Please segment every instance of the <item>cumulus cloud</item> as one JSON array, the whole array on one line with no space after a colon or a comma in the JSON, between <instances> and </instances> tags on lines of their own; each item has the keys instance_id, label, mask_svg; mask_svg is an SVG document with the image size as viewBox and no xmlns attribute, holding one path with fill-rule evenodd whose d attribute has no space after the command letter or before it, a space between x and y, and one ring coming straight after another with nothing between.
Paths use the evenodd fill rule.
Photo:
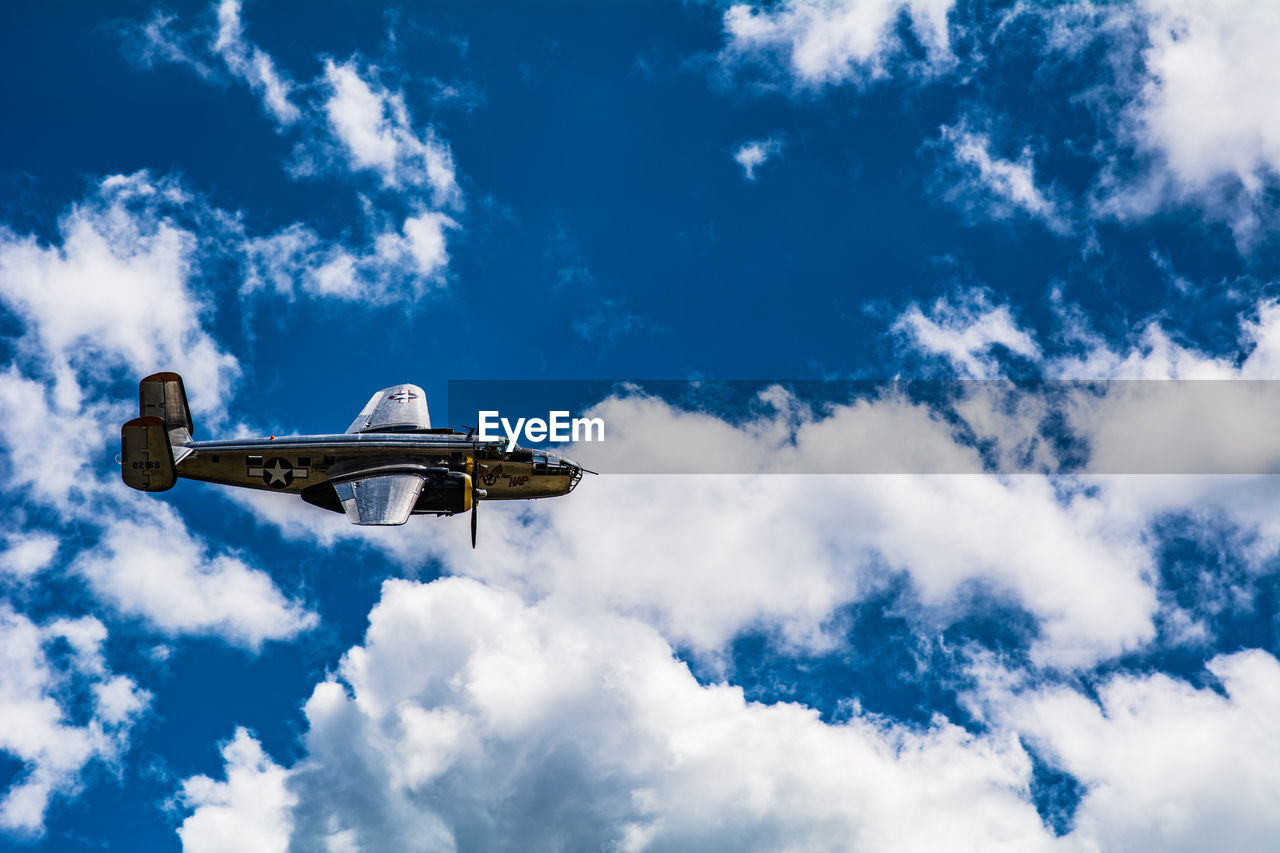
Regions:
<instances>
[{"instance_id":1,"label":"cumulus cloud","mask_svg":"<svg viewBox=\"0 0 1280 853\"><path fill-rule=\"evenodd\" d=\"M55 529L30 528L12 533L15 544L3 559L14 572L30 575L49 563L59 531L99 540L91 551L64 555L101 598L126 615L141 616L162 632L212 634L254 649L267 639L286 639L314 624L315 616L281 594L265 573L247 566L240 558L208 548L167 505L126 490L113 467L103 468L109 448L118 447L120 423L137 413L132 403L106 397L101 390L123 377L129 384L157 369L176 369L185 374L197 420L220 422L239 365L203 327L208 310L199 277L203 243L236 231L217 230L228 221L175 183L139 174L109 178L58 222L61 242L49 245L8 231L0 233L0 302L22 322L16 360L0 376L0 471L10 492L54 511ZM212 234L197 235L202 225Z\"/></svg>"},{"instance_id":2,"label":"cumulus cloud","mask_svg":"<svg viewBox=\"0 0 1280 853\"><path fill-rule=\"evenodd\" d=\"M85 767L94 762L116 763L127 747L130 729L150 704L150 695L125 676L113 674L104 663L101 649L107 629L96 618L58 619L40 625L5 604L0 604L0 751L23 765L0 799L0 829L22 835L42 834L45 814L53 798L77 793ZM87 708L79 708L72 701L77 692L87 696ZM55 650L61 644L68 654Z\"/></svg>"},{"instance_id":3,"label":"cumulus cloud","mask_svg":"<svg viewBox=\"0 0 1280 853\"><path fill-rule=\"evenodd\" d=\"M225 765L226 780L221 782L200 775L183 781L181 793L182 803L195 811L177 831L187 853L218 853L232 849L251 851L283 851L288 848L289 824L288 811L297 800L284 786L286 771L270 759L253 736L245 728L237 728L232 739L221 746L221 755Z\"/></svg>"},{"instance_id":4,"label":"cumulus cloud","mask_svg":"<svg viewBox=\"0 0 1280 853\"><path fill-rule=\"evenodd\" d=\"M1065 488L1047 479L908 475L814 476L718 473L714 476L609 475L583 485L591 494L517 509L485 504L481 510L483 558L472 553L462 525L417 520L393 537L359 537L410 567L429 557L440 557L451 570L520 591L532 600L552 594L646 620L684 648L712 661L745 630L766 629L791 647L823 652L841 642L839 609L874 595L894 576L909 579L920 607L902 609L921 627L950 624L972 613L970 594L976 584L1016 602L1039 620L1031 652L1047 666L1079 667L1143 646L1155 636L1156 591L1150 581L1152 558L1142 538L1145 519L1108 491ZM800 426L780 415L739 427L709 416L692 415L653 398L627 397L607 401L591 411L613 425L612 437L592 455L587 444L573 450L587 464L609 470L611 459L657 459L677 444L692 455L723 450L728 467L756 462L758 471L819 471L851 441L909 450L916 456L893 463L902 466L936 464L939 470L983 471L975 449L959 445L949 427L920 406L889 400L840 405ZM306 506L277 517L260 515L268 495L253 503L254 517L280 524L286 537L358 536L323 517L306 524ZM682 462L663 457L664 470L679 470Z\"/></svg>"},{"instance_id":5,"label":"cumulus cloud","mask_svg":"<svg viewBox=\"0 0 1280 853\"><path fill-rule=\"evenodd\" d=\"M266 640L290 639L316 623L303 604L282 594L268 574L194 534L167 504L125 489L109 460L123 420L136 414L135 403L113 397L114 389L160 368L186 373L197 421L221 422L240 365L205 328L210 309L201 273L211 245L240 234L233 218L211 208L176 182L141 173L107 178L60 218L52 243L0 228L0 304L18 332L8 342L13 359L0 374L0 469L11 523L0 547L0 573L35 592L52 567L66 568L59 581L83 582L91 599L168 636L209 635L255 650ZM130 679L108 671L103 652L107 629L96 617L53 618L41 623L0 604L0 749L24 764L0 802L0 831L38 835L51 798L77 794L84 768L94 761L113 762L126 750L132 724L150 700ZM69 644L73 654L64 656L58 644Z\"/></svg>"},{"instance_id":6,"label":"cumulus cloud","mask_svg":"<svg viewBox=\"0 0 1280 853\"><path fill-rule=\"evenodd\" d=\"M1280 816L1272 806L1280 784L1280 768L1270 759L1280 747L1280 662L1260 649L1215 657L1206 668L1221 684L1221 690L1194 686L1162 674L1113 676L1098 686L1096 699L1064 687L1040 688L995 700L998 715L1045 751L1058 766L1080 781L1086 790L1075 814L1073 838L1090 839L1094 849L1155 849L1169 851L1197 851L1209 848L1260 850L1268 848L1280 832Z\"/></svg>"},{"instance_id":7,"label":"cumulus cloud","mask_svg":"<svg viewBox=\"0 0 1280 853\"><path fill-rule=\"evenodd\" d=\"M193 66L207 80L217 79L209 64L221 62L233 76L246 82L262 99L265 107L282 129L293 129L300 137L286 170L296 179L336 174L376 176L379 192L360 198L367 238L362 246L323 237L307 224L295 223L266 235L244 234L237 222L231 252L240 254L246 268L242 293L276 292L291 298L300 293L315 298L376 304L416 300L447 281L449 232L462 227L453 217L464 205L451 146L429 125L415 126L404 91L390 89L381 82L382 70L354 58L340 63L325 57L321 76L299 88L278 70L270 55L246 39L240 0L222 0L214 6L216 26L201 49L197 35L177 28L171 15L156 13L146 24L128 28L126 50L146 67L165 60ZM299 91L313 91L319 97L295 103L293 97Z\"/></svg>"},{"instance_id":8,"label":"cumulus cloud","mask_svg":"<svg viewBox=\"0 0 1280 853\"><path fill-rule=\"evenodd\" d=\"M787 0L775 4L735 3L723 14L724 45L719 55L721 68L731 73L745 66L762 69L766 85L780 85L796 92L817 93L829 86L862 86L894 75L937 76L958 65L952 42L969 30L991 37L992 50L1009 50L998 38L1015 20L1035 18L1051 58L1040 68L1047 72L1060 59L1097 61L1103 78L1074 99L1096 111L1102 133L1094 150L1101 162L1086 205L1092 217L1134 222L1173 208L1197 207L1210 222L1225 223L1246 253L1280 225L1269 202L1280 177L1280 135L1274 81L1280 72L1269 35L1280 26L1280 8L1264 0L1233 0L1210 4L1167 0L1145 0L1132 4L1018 4L986 21L956 9L953 0ZM1070 229L1063 200L1037 181L1032 157L1025 147L1011 157L996 150L989 135L962 125L944 129L942 142L950 148L961 198L971 194L986 197L980 208L1000 219L1022 210L1060 233ZM908 50L903 34L919 43Z\"/></svg>"},{"instance_id":9,"label":"cumulus cloud","mask_svg":"<svg viewBox=\"0 0 1280 853\"><path fill-rule=\"evenodd\" d=\"M452 149L430 124L416 128L404 92L388 88L381 81L381 69L354 59L340 62L325 57L321 75L304 87L319 91L319 100L299 107L291 97L299 87L278 70L272 56L245 38L241 0L221 0L215 6L216 25L205 50L197 46L195 37L174 27L174 16L156 13L145 24L127 28L126 50L146 67L164 61L191 65L206 79L216 78L209 63L220 61L234 77L248 84L280 127L301 127L304 140L297 145L290 171L295 178L326 172L372 173L380 179L382 189L396 194L429 191L432 208L457 210L463 205Z\"/></svg>"},{"instance_id":10,"label":"cumulus cloud","mask_svg":"<svg viewBox=\"0 0 1280 853\"><path fill-rule=\"evenodd\" d=\"M70 515L76 503L93 491L98 480L91 469L100 459L101 450L118 434L118 423L133 415L117 403L98 402L78 406L79 385L74 386L75 394L60 394L46 382L27 377L16 366L0 374L0 464L7 486L35 501L56 507Z\"/></svg>"},{"instance_id":11,"label":"cumulus cloud","mask_svg":"<svg viewBox=\"0 0 1280 853\"><path fill-rule=\"evenodd\" d=\"M1277 102L1273 83L1280 71L1268 34L1280 26L1280 8L1265 2L1237 2L1198 4L1152 0L1143 4L1149 45L1144 53L1147 75L1135 104L1122 116L1122 128L1142 152L1155 156L1159 168L1148 185L1107 198L1103 209L1123 215L1146 212L1164 198L1200 200L1213 213L1226 219L1242 242L1252 240L1260 227L1268 226L1266 188L1275 186L1280 167L1280 123L1275 119Z\"/></svg>"},{"instance_id":12,"label":"cumulus cloud","mask_svg":"<svg viewBox=\"0 0 1280 853\"><path fill-rule=\"evenodd\" d=\"M32 577L51 564L57 552L59 544L57 538L45 532L27 532L22 531L8 534L4 538L4 550L0 552L0 569L15 577L23 579Z\"/></svg>"},{"instance_id":13,"label":"cumulus cloud","mask_svg":"<svg viewBox=\"0 0 1280 853\"><path fill-rule=\"evenodd\" d=\"M1280 23L1280 10L1273 3L1244 0L1204 4L1165 0L1144 0L1140 3L1105 6L1070 4L1047 12L1019 6L1019 14L1044 15L1050 47L1076 59L1098 38L1106 42L1103 55L1111 68L1112 82L1088 94L1115 140L1099 149L1105 161L1092 194L1092 213L1131 222L1172 208L1190 206L1201 209L1208 220L1227 224L1244 252L1278 225L1267 201L1280 173L1280 124L1274 119L1276 99L1272 82L1280 71L1268 36Z\"/></svg>"},{"instance_id":14,"label":"cumulus cloud","mask_svg":"<svg viewBox=\"0 0 1280 853\"><path fill-rule=\"evenodd\" d=\"M474 581L455 577L427 584L388 580L362 645L349 650L335 675L317 686L306 704L305 756L288 768L276 766L242 730L224 751L228 782L189 779L184 844L210 850L227 826L240 822L304 849L664 849L982 850L1203 849L1205 843L1260 850L1277 830L1269 804L1275 785L1280 663L1260 650L1217 658L1208 667L1224 684L1221 693L1160 675L1116 675L1100 684L1096 701L1069 686L1018 686L1018 676L988 661L974 667L982 686L972 699L987 723L979 735L936 717L926 726L906 728L858 710L844 723L827 723L802 705L748 703L737 686L699 684L661 636L636 620L582 609L556 596L532 604ZM1023 741L1084 783L1086 791L1064 838L1046 828L1031 801L1032 764Z\"/></svg>"},{"instance_id":15,"label":"cumulus cloud","mask_svg":"<svg viewBox=\"0 0 1280 853\"><path fill-rule=\"evenodd\" d=\"M0 227L0 302L23 322L24 332L18 343L25 353L42 359L57 382L59 402L78 406L81 391L75 373L101 379L110 368L123 367L140 376L162 368L180 370L193 388L191 403L197 414L214 415L227 398L240 367L204 329L203 322L210 310L195 285L200 243L196 228L213 223L194 221L185 228L177 217L215 215L176 182L142 172L105 178L85 200L69 209L58 221L59 244L46 246L38 238Z\"/></svg>"},{"instance_id":16,"label":"cumulus cloud","mask_svg":"<svg viewBox=\"0 0 1280 853\"><path fill-rule=\"evenodd\" d=\"M452 570L520 591L532 601L552 593L645 620L682 647L713 659L743 631L765 630L791 646L820 652L840 642L840 609L875 595L891 577L907 579L918 608L902 607L921 631L952 624L996 602L1011 603L1032 617L1036 628L1024 641L1034 661L1048 667L1075 669L1152 646L1171 612L1159 575L1152 526L1167 513L1210 507L1239 528L1260 574L1280 543L1265 485L1200 477L1150 479L1092 475L1083 477L923 476L920 472L987 471L1061 470L1056 441L1064 424L1082 438L1085 455L1071 471L1114 473L1153 458L1168 471L1265 471L1280 458L1278 441L1241 442L1229 452L1187 429L1158 396L1137 397L1123 384L1104 396L1083 386L1065 403L1041 390L975 383L946 412L891 394L813 409L775 390L758 416L733 422L634 393L610 397L590 412L610 424L609 442L569 447L570 454L598 470L699 472L685 477L609 475L581 485L591 493L523 507L481 506L483 559L471 553L462 526L416 520L394 537L359 537L409 567L438 556ZM972 365L994 341L1002 341L1047 375L1063 375L1083 364L1111 365L1112 372L1091 378L1153 376L1160 365L1138 349L1044 352L1029 333L981 293L966 303L982 307L962 315L949 300L941 313L908 308L934 352L952 354L960 370ZM324 541L358 535L305 507L263 515L267 496L253 504L254 517L282 526L284 535ZM1280 313L1265 308L1242 325L1243 371L1264 357ZM839 476L829 472L849 458L867 460L869 476ZM1260 436L1269 421L1254 402L1239 409ZM1179 361L1195 377L1212 359L1189 349ZM1136 422L1152 425L1148 432L1125 428ZM825 476L776 476L803 471Z\"/></svg>"},{"instance_id":17,"label":"cumulus cloud","mask_svg":"<svg viewBox=\"0 0 1280 853\"><path fill-rule=\"evenodd\" d=\"M829 85L862 84L890 75L890 65L905 58L906 49L898 32L901 21L909 22L911 36L924 48L925 61L911 64L916 73L938 74L954 66L948 21L955 0L786 0L770 6L736 3L725 12L723 20L726 43L719 56L723 66L730 69L745 64L759 65L801 91L815 91Z\"/></svg>"},{"instance_id":18,"label":"cumulus cloud","mask_svg":"<svg viewBox=\"0 0 1280 853\"><path fill-rule=\"evenodd\" d=\"M1070 227L1060 202L1055 200L1050 192L1037 185L1032 152L1028 146L1023 148L1016 161L1003 158L993 152L993 143L989 134L971 130L965 123L941 128L941 143L950 154L950 163L941 170L944 197L974 218L1004 220L1023 215L1040 221L1055 232L1066 233Z\"/></svg>"},{"instance_id":19,"label":"cumulus cloud","mask_svg":"<svg viewBox=\"0 0 1280 853\"><path fill-rule=\"evenodd\" d=\"M1027 360L1039 376L1053 381L1043 391L1015 392L1010 385L974 383L956 409L980 439L1013 446L1022 462L999 470L1028 470L1027 441L1033 441L1052 412L1062 416L1068 429L1088 446L1088 458L1079 470L1097 473L1259 474L1280 469L1280 443L1265 426L1280 416L1280 391L1271 380L1280 375L1276 341L1280 339L1280 305L1265 299L1240 317L1237 352L1211 356L1177 339L1155 319L1140 323L1125 346L1113 346L1096 333L1080 315L1058 302L1060 329L1044 352L1031 332L1018 325L1007 306L993 306L987 293L978 289L937 301L927 314L917 305L908 306L893 326L915 349L945 358L959 377L997 377L1004 368L991 349L999 345ZM1035 455L1030 470L1059 470L1052 456Z\"/></svg>"},{"instance_id":20,"label":"cumulus cloud","mask_svg":"<svg viewBox=\"0 0 1280 853\"><path fill-rule=\"evenodd\" d=\"M785 844L814 849L950 846L959 849L1039 849L1046 835L1025 793L1029 764L1013 738L977 738L940 720L921 733L862 718L830 727L802 706L749 704L736 686L700 686L657 633L633 620L581 613L555 600L529 607L511 595L462 578L426 584L387 581L364 644L346 654L337 678L318 685L307 703L307 755L265 800L297 797L289 814L291 842L301 848L490 849L694 849L707 846L770 850ZM209 813L199 806L184 827L184 842L201 841L193 827Z\"/></svg>"},{"instance_id":21,"label":"cumulus cloud","mask_svg":"<svg viewBox=\"0 0 1280 853\"><path fill-rule=\"evenodd\" d=\"M126 616L139 616L152 628L168 635L213 635L257 651L264 641L289 639L317 624L317 617L297 601L284 597L266 572L246 564L241 557L228 553L211 553L207 545L188 530L180 518L166 506L152 503L140 518L115 518L92 550L82 552L73 565L99 599L111 605Z\"/></svg>"},{"instance_id":22,"label":"cumulus cloud","mask_svg":"<svg viewBox=\"0 0 1280 853\"><path fill-rule=\"evenodd\" d=\"M1264 809L1234 805L1208 787L1232 766L1244 767L1242 785L1271 790L1274 731L1255 720L1275 718L1275 659L1259 651L1209 664L1226 689L1222 695L1158 675L1123 675L1102 682L1095 701L1074 688L1074 674L1118 655L1147 651L1175 614L1163 597L1150 524L1163 511L1210 507L1223 511L1266 556L1280 546L1268 484L1221 487L1197 478L811 477L713 477L608 477L587 483L592 495L518 508L482 507L483 554L469 551L463 525L437 521L366 539L409 565L438 556L452 572L484 580L388 581L365 639L307 701L306 757L283 769L247 743L210 796L192 797L183 841L195 846L238 817L232 775L269 788L242 818L307 849L569 847L775 849L784 841L812 848L1032 849L1195 846L1216 831L1250 844L1276 831ZM712 658L745 631L766 630L794 649L822 652L837 643L833 613L875 590L888 573L908 579L921 608L896 606L921 636L937 632L974 611L976 589L992 592L1031 615L1029 672L989 666L978 706L987 725L975 734L938 717L925 727L903 728L854 708L846 724L829 724L801 705L753 705L730 685L701 686L672 655L671 643ZM910 435L909 444L944 460L976 453L925 408L891 397L808 413L772 392L773 414L738 425L636 395L613 397L596 410L633 429L612 433L605 452L659 450L675 430L702 429L706 445L766 461L788 448L821 459L833 436ZM996 339L1045 370L1075 359L1130 372L1178 365L1192 374L1217 361L1184 346L1177 357L1134 348L1066 356L1044 351L1008 312L998 323L987 296L968 314L919 310L926 336L964 368ZM1064 839L1045 827L1032 804L1033 765L1020 740L1083 783L1085 794ZM1266 303L1242 323L1243 364L1268 369L1278 312ZM1145 759L1163 751L1177 754L1154 763L1172 778L1146 791ZM1166 822L1165 806L1186 818Z\"/></svg>"}]
</instances>

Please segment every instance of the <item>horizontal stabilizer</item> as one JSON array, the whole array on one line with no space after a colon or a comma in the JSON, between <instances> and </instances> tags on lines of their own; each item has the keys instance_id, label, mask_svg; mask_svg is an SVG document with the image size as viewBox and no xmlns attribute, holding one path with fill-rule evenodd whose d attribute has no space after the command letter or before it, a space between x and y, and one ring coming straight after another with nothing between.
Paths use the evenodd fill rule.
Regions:
<instances>
[{"instance_id":1,"label":"horizontal stabilizer","mask_svg":"<svg viewBox=\"0 0 1280 853\"><path fill-rule=\"evenodd\" d=\"M407 521L424 486L424 479L420 475L408 473L392 473L334 483L333 487L350 522L359 525L401 525Z\"/></svg>"},{"instance_id":2,"label":"horizontal stabilizer","mask_svg":"<svg viewBox=\"0 0 1280 853\"><path fill-rule=\"evenodd\" d=\"M127 485L138 490L156 492L171 489L176 481L176 471L168 432L164 421L158 417L139 417L125 423L121 430L122 453L121 458L123 480Z\"/></svg>"}]
</instances>

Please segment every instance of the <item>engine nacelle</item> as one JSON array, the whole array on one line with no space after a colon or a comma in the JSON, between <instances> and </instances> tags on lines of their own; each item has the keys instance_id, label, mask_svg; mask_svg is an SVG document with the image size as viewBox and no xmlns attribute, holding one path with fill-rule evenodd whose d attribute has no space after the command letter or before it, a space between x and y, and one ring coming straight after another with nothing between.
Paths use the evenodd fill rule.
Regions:
<instances>
[{"instance_id":1,"label":"engine nacelle","mask_svg":"<svg viewBox=\"0 0 1280 853\"><path fill-rule=\"evenodd\" d=\"M470 511L473 500L473 482L469 473L451 472L447 478L437 478L428 482L414 507L414 513L457 513Z\"/></svg>"}]
</instances>

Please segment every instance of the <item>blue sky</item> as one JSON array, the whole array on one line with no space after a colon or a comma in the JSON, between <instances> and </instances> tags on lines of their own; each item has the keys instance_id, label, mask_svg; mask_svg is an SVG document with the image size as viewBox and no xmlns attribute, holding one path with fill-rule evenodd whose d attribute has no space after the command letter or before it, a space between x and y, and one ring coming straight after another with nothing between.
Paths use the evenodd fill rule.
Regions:
<instances>
[{"instance_id":1,"label":"blue sky","mask_svg":"<svg viewBox=\"0 0 1280 853\"><path fill-rule=\"evenodd\" d=\"M776 3L228 3L31 5L11 10L0 40L7 132L0 142L0 462L6 518L0 550L0 846L23 850L973 849L1273 849L1280 834L1280 591L1274 479L1262 476L931 476L919 472L990 456L1035 460L1053 438L1034 386L1017 402L974 395L947 416L894 395L817 402L768 391L750 411L621 393L586 402L618 429L603 446L573 450L630 471L669 457L672 434L696 457L760 460L735 475L605 475L556 502L484 507L480 548L471 552L462 519L416 519L395 530L362 530L295 500L186 482L162 496L129 492L112 461L141 376L167 368L184 374L199 437L341 431L377 388L420 383L442 420L450 380L811 379L1280 379L1277 226L1280 159L1271 39L1280 11L1269 3L967 4L938 0L786 0ZM1180 420L1115 397L1073 409L1071 425L1099 466L1149 445L1175 448ZM910 460L891 476L808 475L836 448ZM1273 471L1277 449L1262 415L1229 455L1244 470Z\"/></svg>"}]
</instances>

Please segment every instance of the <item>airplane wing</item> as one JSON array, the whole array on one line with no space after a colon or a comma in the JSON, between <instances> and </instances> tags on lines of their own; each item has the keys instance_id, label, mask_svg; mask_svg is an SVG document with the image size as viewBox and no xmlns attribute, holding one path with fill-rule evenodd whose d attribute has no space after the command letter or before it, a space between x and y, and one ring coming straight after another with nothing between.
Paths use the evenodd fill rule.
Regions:
<instances>
[{"instance_id":1,"label":"airplane wing","mask_svg":"<svg viewBox=\"0 0 1280 853\"><path fill-rule=\"evenodd\" d=\"M421 511L438 514L451 514L470 510L476 495L473 482L468 475L442 467L434 467L398 462L386 464L374 464L307 487L300 494L304 501L327 510L344 513L351 523L364 526L404 524L413 512L424 492L429 493L431 507Z\"/></svg>"},{"instance_id":2,"label":"airplane wing","mask_svg":"<svg viewBox=\"0 0 1280 853\"><path fill-rule=\"evenodd\" d=\"M416 474L406 473L389 473L335 483L333 487L349 522L358 525L400 525L407 521L424 486L424 478Z\"/></svg>"},{"instance_id":3,"label":"airplane wing","mask_svg":"<svg viewBox=\"0 0 1280 853\"><path fill-rule=\"evenodd\" d=\"M399 431L430 428L430 418L425 394L421 388L412 384L400 384L375 393L347 430L347 434L367 432Z\"/></svg>"}]
</instances>

